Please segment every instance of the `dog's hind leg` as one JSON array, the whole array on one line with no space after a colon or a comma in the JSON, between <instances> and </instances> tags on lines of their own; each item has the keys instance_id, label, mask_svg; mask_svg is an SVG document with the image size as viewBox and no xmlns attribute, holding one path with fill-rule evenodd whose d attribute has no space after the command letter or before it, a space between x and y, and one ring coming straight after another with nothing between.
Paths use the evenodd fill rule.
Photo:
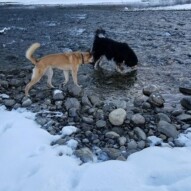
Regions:
<instances>
[{"instance_id":1,"label":"dog's hind leg","mask_svg":"<svg viewBox=\"0 0 191 191\"><path fill-rule=\"evenodd\" d=\"M65 81L63 82L63 86L66 85L69 80L69 70L64 70L63 73L64 73Z\"/></svg>"},{"instance_id":2,"label":"dog's hind leg","mask_svg":"<svg viewBox=\"0 0 191 191\"><path fill-rule=\"evenodd\" d=\"M48 68L46 72L46 74L48 78L47 83L50 88L54 88L54 86L52 84L53 71L52 68Z\"/></svg>"},{"instance_id":3,"label":"dog's hind leg","mask_svg":"<svg viewBox=\"0 0 191 191\"><path fill-rule=\"evenodd\" d=\"M30 82L29 82L25 88L25 95L27 96L30 94L28 93L32 86L34 85L40 80L44 73L43 71L37 68L34 68L33 71L32 78Z\"/></svg>"}]
</instances>

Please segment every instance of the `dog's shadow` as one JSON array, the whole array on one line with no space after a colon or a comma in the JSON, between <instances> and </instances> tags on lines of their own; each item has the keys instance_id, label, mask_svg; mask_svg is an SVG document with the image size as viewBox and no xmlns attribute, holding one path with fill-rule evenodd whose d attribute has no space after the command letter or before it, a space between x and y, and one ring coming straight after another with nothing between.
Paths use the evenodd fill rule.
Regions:
<instances>
[{"instance_id":1,"label":"dog's shadow","mask_svg":"<svg viewBox=\"0 0 191 191\"><path fill-rule=\"evenodd\" d=\"M105 73L99 71L99 70L94 72L94 84L95 84L97 88L108 89L118 90L119 89L127 89L133 86L137 79L137 70L134 70L129 72L125 74L117 73L117 72L114 74L110 76L105 75Z\"/></svg>"}]
</instances>

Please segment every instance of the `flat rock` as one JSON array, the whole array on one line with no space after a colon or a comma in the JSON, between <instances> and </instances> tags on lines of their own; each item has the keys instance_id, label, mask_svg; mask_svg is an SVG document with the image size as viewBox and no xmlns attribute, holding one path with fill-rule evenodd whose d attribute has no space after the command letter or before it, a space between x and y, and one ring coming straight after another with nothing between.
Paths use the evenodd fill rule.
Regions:
<instances>
[{"instance_id":1,"label":"flat rock","mask_svg":"<svg viewBox=\"0 0 191 191\"><path fill-rule=\"evenodd\" d=\"M183 107L189 110L191 110L191 97L185 97L181 99L181 102L180 102Z\"/></svg>"},{"instance_id":2,"label":"flat rock","mask_svg":"<svg viewBox=\"0 0 191 191\"><path fill-rule=\"evenodd\" d=\"M168 137L176 138L178 135L179 134L175 126L165 121L161 120L160 122L159 120L158 127L158 131L162 133Z\"/></svg>"}]
</instances>

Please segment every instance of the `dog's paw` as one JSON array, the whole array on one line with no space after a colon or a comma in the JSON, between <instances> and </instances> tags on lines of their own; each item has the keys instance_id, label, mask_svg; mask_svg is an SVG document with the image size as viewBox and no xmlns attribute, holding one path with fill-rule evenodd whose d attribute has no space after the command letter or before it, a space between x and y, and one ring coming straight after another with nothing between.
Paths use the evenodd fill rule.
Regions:
<instances>
[{"instance_id":1,"label":"dog's paw","mask_svg":"<svg viewBox=\"0 0 191 191\"><path fill-rule=\"evenodd\" d=\"M56 87L51 84L48 84L48 87L50 88L54 88Z\"/></svg>"},{"instance_id":2,"label":"dog's paw","mask_svg":"<svg viewBox=\"0 0 191 191\"><path fill-rule=\"evenodd\" d=\"M80 85L76 84L77 87L82 88L82 85Z\"/></svg>"}]
</instances>

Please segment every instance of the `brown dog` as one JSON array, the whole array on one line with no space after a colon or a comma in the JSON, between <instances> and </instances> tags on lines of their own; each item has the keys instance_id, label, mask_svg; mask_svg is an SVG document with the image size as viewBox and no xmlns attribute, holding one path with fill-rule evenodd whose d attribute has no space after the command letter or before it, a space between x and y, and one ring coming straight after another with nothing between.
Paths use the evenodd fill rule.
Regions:
<instances>
[{"instance_id":1,"label":"brown dog","mask_svg":"<svg viewBox=\"0 0 191 191\"><path fill-rule=\"evenodd\" d=\"M77 77L78 69L80 65L80 64L84 64L92 62L93 58L90 52L72 52L56 54L51 54L43 57L39 59L36 59L33 55L36 49L40 47L40 43L35 43L30 46L26 52L26 58L30 60L35 66L33 70L32 78L30 82L27 85L25 89L25 95L28 96L28 93L31 87L37 83L45 73L48 77L48 78L47 82L49 87L54 87L52 84L52 80L53 72L52 68L57 68L63 70L65 78L64 85L68 82L69 78L69 71L72 71L72 75L74 83L78 86Z\"/></svg>"}]
</instances>

